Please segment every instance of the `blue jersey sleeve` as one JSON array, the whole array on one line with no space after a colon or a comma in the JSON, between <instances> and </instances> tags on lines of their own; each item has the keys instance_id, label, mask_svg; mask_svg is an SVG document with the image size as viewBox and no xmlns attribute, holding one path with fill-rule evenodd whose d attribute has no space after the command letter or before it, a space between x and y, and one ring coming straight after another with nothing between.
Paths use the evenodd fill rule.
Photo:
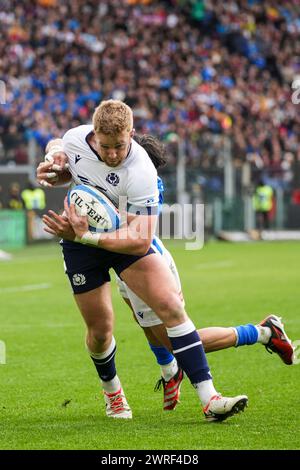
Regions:
<instances>
[{"instance_id":1,"label":"blue jersey sleeve","mask_svg":"<svg viewBox=\"0 0 300 470\"><path fill-rule=\"evenodd\" d=\"M159 176L157 179L157 184L159 192L158 212L159 215L161 211L161 207L163 203L164 199L163 195L164 189L164 185L162 180Z\"/></svg>"}]
</instances>

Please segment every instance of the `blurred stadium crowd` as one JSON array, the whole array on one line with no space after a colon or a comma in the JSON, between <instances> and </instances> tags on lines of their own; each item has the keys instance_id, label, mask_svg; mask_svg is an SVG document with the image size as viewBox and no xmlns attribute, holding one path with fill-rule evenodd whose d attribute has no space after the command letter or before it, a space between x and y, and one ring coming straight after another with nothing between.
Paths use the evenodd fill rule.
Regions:
<instances>
[{"instance_id":1,"label":"blurred stadium crowd","mask_svg":"<svg viewBox=\"0 0 300 470\"><path fill-rule=\"evenodd\" d=\"M267 169L285 187L291 182L293 164L300 159L300 108L291 102L291 84L300 73L300 9L298 1L229 0L225 2L208 0L178 0L162 1L140 0L65 0L61 2L57 0L2 0L0 16L0 77L7 85L6 104L0 106L0 164L23 164L27 162L26 142L33 137L43 149L49 138L62 135L67 128L89 121L95 106L102 99L113 98L125 100L134 110L136 131L157 135L170 145L171 155L176 160L175 143L181 138L190 167L214 168L224 166L219 152L224 138L230 137L233 160L238 168L245 160L251 162L252 167L261 170Z\"/></svg>"}]
</instances>

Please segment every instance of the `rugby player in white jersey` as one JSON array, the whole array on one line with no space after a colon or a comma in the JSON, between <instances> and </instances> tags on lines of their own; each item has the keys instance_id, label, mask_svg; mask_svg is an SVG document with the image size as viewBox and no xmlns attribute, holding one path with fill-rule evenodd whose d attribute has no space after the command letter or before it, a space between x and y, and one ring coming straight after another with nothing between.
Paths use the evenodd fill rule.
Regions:
<instances>
[{"instance_id":1,"label":"rugby player in white jersey","mask_svg":"<svg viewBox=\"0 0 300 470\"><path fill-rule=\"evenodd\" d=\"M207 421L222 420L244 409L248 400L247 395L240 395L232 398L224 397L215 390L202 343L193 323L189 318L180 299L174 278L165 262L151 247L155 232L159 196L157 186L157 173L146 151L132 139L134 132L132 110L121 101L109 100L100 103L93 116L93 126L80 126L67 132L63 138L63 149L68 157L69 168L74 184L85 183L97 187L106 193L117 205L120 195L128 198L128 211L136 216L128 225L112 233L95 234L88 231L87 218L77 216L74 205L65 206L68 218L76 235L67 230L63 234L63 252L67 271L74 293L75 299L87 325L87 346L103 384L108 416L128 418L132 415L116 372L114 359L116 347L113 335L113 313L109 281L109 269L113 268L126 285L154 311L165 325L175 358L196 390ZM48 217L44 219L52 234L51 220L56 220L56 214L52 213L52 219Z\"/></svg>"},{"instance_id":2,"label":"rugby player in white jersey","mask_svg":"<svg viewBox=\"0 0 300 470\"><path fill-rule=\"evenodd\" d=\"M156 385L155 390L163 387L164 395L163 406L164 410L174 410L179 400L181 382L183 378L183 374L171 352L171 346L164 325L154 312L126 286L124 282L117 276L117 282L120 293L133 312L136 320L143 330L153 353L161 369L161 378ZM206 353L216 351L235 346L250 345L258 343L264 344L268 350L277 353L285 364L292 364L293 350L291 343L284 331L283 325L278 317L274 315L270 315L258 325L251 324L228 328L220 327L210 327L198 330ZM156 169L164 165L166 161L164 146L154 137L150 135L139 136L135 134L134 139L146 150ZM67 161L67 156L59 150L62 148L62 140L57 139L49 142L47 148L50 152L47 157L56 167L59 172L61 182L70 180L70 173L66 174L64 179L61 171ZM163 256L169 267L175 279L178 289L179 295L181 295L181 284L175 263L171 255L160 240L156 236L152 244L152 248ZM162 181L158 177L158 186L160 193L160 205L163 201L163 188ZM57 182L57 174L53 173L48 181ZM51 182L46 184L51 187ZM45 173L42 177L47 178ZM43 162L41 168L45 167Z\"/></svg>"}]
</instances>

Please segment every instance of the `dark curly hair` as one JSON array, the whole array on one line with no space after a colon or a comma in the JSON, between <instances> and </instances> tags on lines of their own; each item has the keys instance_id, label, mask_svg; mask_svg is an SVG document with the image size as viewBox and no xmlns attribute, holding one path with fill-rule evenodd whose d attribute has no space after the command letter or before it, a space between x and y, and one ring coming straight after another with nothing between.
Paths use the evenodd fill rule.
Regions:
<instances>
[{"instance_id":1,"label":"dark curly hair","mask_svg":"<svg viewBox=\"0 0 300 470\"><path fill-rule=\"evenodd\" d=\"M149 134L145 134L141 135L135 135L134 140L145 149L153 163L156 169L165 166L167 162L167 158L165 146L155 137Z\"/></svg>"}]
</instances>

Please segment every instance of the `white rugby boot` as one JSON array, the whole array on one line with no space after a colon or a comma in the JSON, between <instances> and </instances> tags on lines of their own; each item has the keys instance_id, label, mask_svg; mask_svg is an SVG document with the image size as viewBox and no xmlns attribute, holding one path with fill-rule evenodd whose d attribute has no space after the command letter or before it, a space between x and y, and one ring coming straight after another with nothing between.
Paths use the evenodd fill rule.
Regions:
<instances>
[{"instance_id":1,"label":"white rugby boot","mask_svg":"<svg viewBox=\"0 0 300 470\"><path fill-rule=\"evenodd\" d=\"M204 414L207 421L223 421L232 415L237 414L241 411L243 411L248 404L248 397L245 395L240 395L232 398L224 397L220 394L213 396L208 403L203 409Z\"/></svg>"},{"instance_id":2,"label":"white rugby boot","mask_svg":"<svg viewBox=\"0 0 300 470\"><path fill-rule=\"evenodd\" d=\"M122 386L117 392L112 393L108 393L104 391L104 395L106 407L106 416L114 418L132 419L132 412L127 402Z\"/></svg>"}]
</instances>

